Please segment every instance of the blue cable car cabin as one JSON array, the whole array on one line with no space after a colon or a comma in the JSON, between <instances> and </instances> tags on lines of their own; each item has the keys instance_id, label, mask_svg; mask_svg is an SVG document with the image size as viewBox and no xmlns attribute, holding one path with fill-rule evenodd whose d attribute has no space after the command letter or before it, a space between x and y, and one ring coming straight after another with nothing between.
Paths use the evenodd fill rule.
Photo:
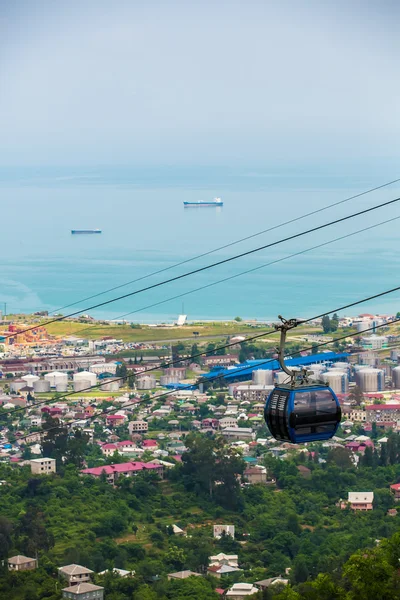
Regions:
<instances>
[{"instance_id":1,"label":"blue cable car cabin","mask_svg":"<svg viewBox=\"0 0 400 600\"><path fill-rule=\"evenodd\" d=\"M273 437L281 441L288 441L292 443L299 443L326 440L335 435L341 420L341 410L339 402L334 392L329 387L322 385L305 385L294 387L281 385L276 387L270 394L266 402L264 414L267 425Z\"/></svg>"},{"instance_id":2,"label":"blue cable car cabin","mask_svg":"<svg viewBox=\"0 0 400 600\"><path fill-rule=\"evenodd\" d=\"M283 372L288 375L290 383L276 386L267 399L264 411L265 421L273 437L278 440L299 443L327 440L335 435L341 420L341 410L339 402L333 390L324 384L310 384L308 378L310 374L305 368L299 373L288 368L284 361L284 351L287 331L297 326L301 322L296 319L285 320L282 316L278 316L282 323L274 327L280 331L280 344L278 352L278 359Z\"/></svg>"}]
</instances>

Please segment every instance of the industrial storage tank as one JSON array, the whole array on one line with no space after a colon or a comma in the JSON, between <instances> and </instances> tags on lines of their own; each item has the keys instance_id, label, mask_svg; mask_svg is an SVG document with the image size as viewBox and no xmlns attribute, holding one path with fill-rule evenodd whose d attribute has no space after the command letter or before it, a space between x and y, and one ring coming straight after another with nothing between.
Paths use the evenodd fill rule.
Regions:
<instances>
[{"instance_id":1,"label":"industrial storage tank","mask_svg":"<svg viewBox=\"0 0 400 600\"><path fill-rule=\"evenodd\" d=\"M289 376L283 371L279 371L275 373L275 383L279 385L280 385L284 383L288 383L290 380Z\"/></svg>"},{"instance_id":2,"label":"industrial storage tank","mask_svg":"<svg viewBox=\"0 0 400 600\"><path fill-rule=\"evenodd\" d=\"M273 372L272 370L262 369L258 369L253 371L252 376L252 382L257 385L272 385L273 383L274 375L273 377Z\"/></svg>"},{"instance_id":3,"label":"industrial storage tank","mask_svg":"<svg viewBox=\"0 0 400 600\"><path fill-rule=\"evenodd\" d=\"M150 376L146 375L146 376L139 377L138 376L136 385L138 390L149 390L155 387L156 387L156 379L154 376Z\"/></svg>"},{"instance_id":4,"label":"industrial storage tank","mask_svg":"<svg viewBox=\"0 0 400 600\"><path fill-rule=\"evenodd\" d=\"M178 383L177 378L173 376L169 375L162 375L160 378L160 385L163 386L164 386L169 384Z\"/></svg>"},{"instance_id":5,"label":"industrial storage tank","mask_svg":"<svg viewBox=\"0 0 400 600\"><path fill-rule=\"evenodd\" d=\"M69 383L59 382L61 383L57 383L55 388L56 392L67 392L68 384Z\"/></svg>"},{"instance_id":6,"label":"industrial storage tank","mask_svg":"<svg viewBox=\"0 0 400 600\"><path fill-rule=\"evenodd\" d=\"M349 388L348 380L348 376L346 372L337 370L331 370L326 372L321 375L321 380L329 385L329 386L335 393L339 394L348 392L348 386Z\"/></svg>"},{"instance_id":7,"label":"industrial storage tank","mask_svg":"<svg viewBox=\"0 0 400 600\"><path fill-rule=\"evenodd\" d=\"M89 383L87 387L94 386L96 385L97 379L97 378L96 374L89 371L81 371L83 372L74 373L73 378L74 383L80 380L84 380Z\"/></svg>"},{"instance_id":8,"label":"industrial storage tank","mask_svg":"<svg viewBox=\"0 0 400 600\"><path fill-rule=\"evenodd\" d=\"M86 390L91 387L91 382L88 380L82 379L78 379L73 382L73 387L75 392L79 392L85 390Z\"/></svg>"},{"instance_id":9,"label":"industrial storage tank","mask_svg":"<svg viewBox=\"0 0 400 600\"><path fill-rule=\"evenodd\" d=\"M33 388L35 393L42 393L49 392L50 390L50 383L48 380L44 379L37 379L39 380L33 382Z\"/></svg>"},{"instance_id":10,"label":"industrial storage tank","mask_svg":"<svg viewBox=\"0 0 400 600\"><path fill-rule=\"evenodd\" d=\"M25 380L21 379L17 379L10 383L10 391L14 393L18 393L19 391L20 390L27 385Z\"/></svg>"},{"instance_id":11,"label":"industrial storage tank","mask_svg":"<svg viewBox=\"0 0 400 600\"><path fill-rule=\"evenodd\" d=\"M371 321L361 321L355 323L356 329L356 330L358 333L371 329L373 325L373 322Z\"/></svg>"},{"instance_id":12,"label":"industrial storage tank","mask_svg":"<svg viewBox=\"0 0 400 600\"><path fill-rule=\"evenodd\" d=\"M392 384L395 389L400 389L400 366L398 366L392 369Z\"/></svg>"},{"instance_id":13,"label":"industrial storage tank","mask_svg":"<svg viewBox=\"0 0 400 600\"><path fill-rule=\"evenodd\" d=\"M63 383L67 384L68 380L68 376L67 373L55 371L53 372L48 373L44 376L45 380L49 381L50 385L51 388L55 388L57 384L62 383Z\"/></svg>"},{"instance_id":14,"label":"industrial storage tank","mask_svg":"<svg viewBox=\"0 0 400 600\"><path fill-rule=\"evenodd\" d=\"M28 375L22 376L21 379L23 379L26 383L27 386L32 387L34 382L39 380L40 379L38 376L29 374Z\"/></svg>"},{"instance_id":15,"label":"industrial storage tank","mask_svg":"<svg viewBox=\"0 0 400 600\"><path fill-rule=\"evenodd\" d=\"M385 373L382 369L368 368L356 370L355 376L357 384L363 392L370 392L383 391L385 387Z\"/></svg>"},{"instance_id":16,"label":"industrial storage tank","mask_svg":"<svg viewBox=\"0 0 400 600\"><path fill-rule=\"evenodd\" d=\"M333 363L331 368L340 368L341 370L346 372L350 367L350 363L344 361L341 361Z\"/></svg>"},{"instance_id":17,"label":"industrial storage tank","mask_svg":"<svg viewBox=\"0 0 400 600\"><path fill-rule=\"evenodd\" d=\"M104 391L118 391L118 390L120 386L120 381L116 380L112 378L108 378L104 379L102 384L99 389L100 389Z\"/></svg>"}]
</instances>

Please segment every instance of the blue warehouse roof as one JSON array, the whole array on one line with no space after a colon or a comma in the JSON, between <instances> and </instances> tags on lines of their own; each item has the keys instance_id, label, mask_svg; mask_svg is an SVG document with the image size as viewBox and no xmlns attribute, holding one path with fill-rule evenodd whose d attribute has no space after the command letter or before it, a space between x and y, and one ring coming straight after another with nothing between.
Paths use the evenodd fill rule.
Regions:
<instances>
[{"instance_id":1,"label":"blue warehouse roof","mask_svg":"<svg viewBox=\"0 0 400 600\"><path fill-rule=\"evenodd\" d=\"M274 360L270 362L266 362L267 359L260 360L250 360L238 365L234 368L212 371L201 376L206 379L211 379L217 375L223 377L228 382L236 380L245 380L250 378L253 371L260 369L267 370L279 370L280 366L278 361ZM303 366L324 362L334 362L346 360L350 354L347 353L325 352L302 357L285 360L285 364L290 367Z\"/></svg>"}]
</instances>

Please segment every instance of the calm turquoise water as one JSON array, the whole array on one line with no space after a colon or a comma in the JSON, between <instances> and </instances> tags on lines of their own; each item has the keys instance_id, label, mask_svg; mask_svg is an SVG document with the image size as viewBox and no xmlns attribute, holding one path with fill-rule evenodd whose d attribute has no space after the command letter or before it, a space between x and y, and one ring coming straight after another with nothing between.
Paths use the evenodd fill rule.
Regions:
<instances>
[{"instance_id":1,"label":"calm turquoise water","mask_svg":"<svg viewBox=\"0 0 400 600\"><path fill-rule=\"evenodd\" d=\"M1 284L0 303L7 302L7 312L53 310L90 295L134 279L336 201L393 178L393 174L339 177L307 176L298 171L292 173L219 169L175 170L89 169L62 168L49 170L0 170L0 188L2 212L0 278ZM271 320L279 313L306 317L400 284L399 221L184 297L184 310L190 319L232 318L238 316ZM173 300L159 306L143 310L146 306L323 242L400 214L400 203L393 206L205 272L89 312L96 317L115 318L129 311L139 311L130 318L145 322L159 322L174 319L182 310L182 300ZM95 302L108 299L260 245L265 244L400 195L400 186L391 187L207 257L69 309L83 309ZM397 312L400 308L400 293L347 312ZM224 208L183 209L183 200L209 199L221 195ZM70 236L71 228L102 228L103 234L94 236Z\"/></svg>"}]
</instances>

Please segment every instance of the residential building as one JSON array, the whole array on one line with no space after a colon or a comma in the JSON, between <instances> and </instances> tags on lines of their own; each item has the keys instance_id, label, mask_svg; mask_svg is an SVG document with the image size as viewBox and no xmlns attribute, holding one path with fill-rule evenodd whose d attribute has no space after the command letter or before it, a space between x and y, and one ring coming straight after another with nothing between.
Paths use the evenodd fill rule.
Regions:
<instances>
[{"instance_id":1,"label":"residential building","mask_svg":"<svg viewBox=\"0 0 400 600\"><path fill-rule=\"evenodd\" d=\"M157 474L161 479L163 476L163 466L159 464L138 462L131 461L125 463L101 466L99 467L89 468L81 470L80 473L84 475L89 475L96 478L100 478L104 474L106 477L108 483L114 484L121 475L128 477L135 477L139 472L146 471L151 471Z\"/></svg>"},{"instance_id":2,"label":"residential building","mask_svg":"<svg viewBox=\"0 0 400 600\"><path fill-rule=\"evenodd\" d=\"M33 570L38 567L38 563L37 559L32 558L21 555L17 555L8 559L8 570L13 571L20 571Z\"/></svg>"},{"instance_id":3,"label":"residential building","mask_svg":"<svg viewBox=\"0 0 400 600\"><path fill-rule=\"evenodd\" d=\"M221 538L222 534L229 535L233 538L235 537L235 526L233 525L227 525L217 524L213 526L213 537L217 539Z\"/></svg>"},{"instance_id":4,"label":"residential building","mask_svg":"<svg viewBox=\"0 0 400 600\"><path fill-rule=\"evenodd\" d=\"M201 574L188 570L184 570L182 571L168 574L168 580L175 579L185 579L192 576L201 576Z\"/></svg>"},{"instance_id":5,"label":"residential building","mask_svg":"<svg viewBox=\"0 0 400 600\"><path fill-rule=\"evenodd\" d=\"M101 446L101 451L106 457L112 456L116 451L120 454L128 454L130 453L135 454L139 454L143 453L143 449L137 447L132 441L127 440L119 442L111 443L106 443Z\"/></svg>"},{"instance_id":6,"label":"residential building","mask_svg":"<svg viewBox=\"0 0 400 600\"><path fill-rule=\"evenodd\" d=\"M279 577L274 577L259 581L254 584L256 586L260 589L259 590L263 591L272 586L277 584L288 585L289 581L289 579L282 578L281 576L277 576Z\"/></svg>"},{"instance_id":7,"label":"residential building","mask_svg":"<svg viewBox=\"0 0 400 600\"><path fill-rule=\"evenodd\" d=\"M58 569L59 576L67 581L69 585L79 584L81 583L90 582L93 571L83 566L75 564L71 564L65 566Z\"/></svg>"},{"instance_id":8,"label":"residential building","mask_svg":"<svg viewBox=\"0 0 400 600\"><path fill-rule=\"evenodd\" d=\"M213 429L215 430L219 428L219 420L214 418L206 418L202 420L201 424L201 428L204 429Z\"/></svg>"},{"instance_id":9,"label":"residential building","mask_svg":"<svg viewBox=\"0 0 400 600\"><path fill-rule=\"evenodd\" d=\"M390 490L394 493L394 498L396 502L399 502L400 500L400 483L398 483L390 486Z\"/></svg>"},{"instance_id":10,"label":"residential building","mask_svg":"<svg viewBox=\"0 0 400 600\"><path fill-rule=\"evenodd\" d=\"M231 600L243 600L249 596L253 595L259 591L257 587L252 584L246 583L236 583L226 592L225 597Z\"/></svg>"},{"instance_id":11,"label":"residential building","mask_svg":"<svg viewBox=\"0 0 400 600\"><path fill-rule=\"evenodd\" d=\"M244 384L235 386L233 393L234 398L242 401L247 400L247 401L260 403L265 402L270 393L273 389L273 385L251 384Z\"/></svg>"},{"instance_id":12,"label":"residential building","mask_svg":"<svg viewBox=\"0 0 400 600\"><path fill-rule=\"evenodd\" d=\"M213 566L209 566L207 569L207 574L211 575L219 579L223 577L225 575L231 575L232 573L236 573L240 571L241 569L227 565L222 565L220 566L217 565Z\"/></svg>"},{"instance_id":13,"label":"residential building","mask_svg":"<svg viewBox=\"0 0 400 600\"><path fill-rule=\"evenodd\" d=\"M104 588L90 583L80 583L82 584L75 585L62 589L63 598L67 598L73 600L104 600Z\"/></svg>"},{"instance_id":14,"label":"residential building","mask_svg":"<svg viewBox=\"0 0 400 600\"><path fill-rule=\"evenodd\" d=\"M253 428L238 427L227 427L221 431L222 436L229 440L255 440L255 434L252 429Z\"/></svg>"},{"instance_id":15,"label":"residential building","mask_svg":"<svg viewBox=\"0 0 400 600\"><path fill-rule=\"evenodd\" d=\"M340 508L343 509L350 506L351 509L356 510L368 511L373 509L374 492L348 492L348 501L340 501Z\"/></svg>"},{"instance_id":16,"label":"residential building","mask_svg":"<svg viewBox=\"0 0 400 600\"><path fill-rule=\"evenodd\" d=\"M255 466L251 466L247 468L244 472L244 476L250 484L267 484L267 470L264 466L256 465Z\"/></svg>"},{"instance_id":17,"label":"residential building","mask_svg":"<svg viewBox=\"0 0 400 600\"><path fill-rule=\"evenodd\" d=\"M128 423L128 428L130 436L131 435L135 433L146 433L148 430L148 424L146 421L140 420L136 420L138 421L132 421Z\"/></svg>"},{"instance_id":18,"label":"residential building","mask_svg":"<svg viewBox=\"0 0 400 600\"><path fill-rule=\"evenodd\" d=\"M234 417L222 417L224 418L220 419L219 424L221 429L228 428L237 428L237 419Z\"/></svg>"},{"instance_id":19,"label":"residential building","mask_svg":"<svg viewBox=\"0 0 400 600\"><path fill-rule=\"evenodd\" d=\"M370 405L365 407L366 413L366 421L370 423L375 422L396 422L400 421L400 404L381 404L376 405Z\"/></svg>"},{"instance_id":20,"label":"residential building","mask_svg":"<svg viewBox=\"0 0 400 600\"><path fill-rule=\"evenodd\" d=\"M31 474L47 474L56 472L56 460L52 458L39 458L37 459L32 459L29 461L31 469Z\"/></svg>"},{"instance_id":21,"label":"residential building","mask_svg":"<svg viewBox=\"0 0 400 600\"><path fill-rule=\"evenodd\" d=\"M108 428L109 427L117 427L122 425L125 423L126 415L123 415L111 414L106 416L106 420Z\"/></svg>"},{"instance_id":22,"label":"residential building","mask_svg":"<svg viewBox=\"0 0 400 600\"><path fill-rule=\"evenodd\" d=\"M209 557L209 566L218 566L227 565L233 567L238 567L238 555L221 553Z\"/></svg>"},{"instance_id":23,"label":"residential building","mask_svg":"<svg viewBox=\"0 0 400 600\"><path fill-rule=\"evenodd\" d=\"M206 356L202 359L204 366L212 367L215 366L229 366L239 363L237 355L229 354L224 355Z\"/></svg>"}]
</instances>

